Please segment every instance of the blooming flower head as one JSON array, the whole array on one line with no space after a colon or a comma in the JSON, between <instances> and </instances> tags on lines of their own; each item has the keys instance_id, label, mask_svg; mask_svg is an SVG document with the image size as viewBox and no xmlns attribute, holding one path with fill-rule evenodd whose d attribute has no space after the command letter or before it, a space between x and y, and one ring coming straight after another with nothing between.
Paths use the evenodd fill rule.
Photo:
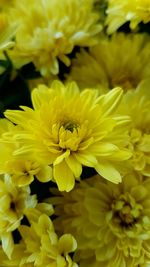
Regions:
<instances>
[{"instance_id":1,"label":"blooming flower head","mask_svg":"<svg viewBox=\"0 0 150 267\"><path fill-rule=\"evenodd\" d=\"M24 214L25 214L26 209L35 207L37 203L36 197L35 195L31 196L30 195L30 189L27 185L27 187L19 188L14 185L11 180L11 178L9 175L5 175L4 178L0 178L0 236L2 243L2 247L4 251L7 255L9 257L11 256L14 246L12 235L12 231L13 231L18 228L22 219Z\"/></svg>"},{"instance_id":2,"label":"blooming flower head","mask_svg":"<svg viewBox=\"0 0 150 267\"><path fill-rule=\"evenodd\" d=\"M47 266L77 267L77 264L73 262L69 254L75 250L77 246L76 242L72 235L68 234L63 235L59 239L55 232L52 221L48 216L43 214L39 218L37 222L31 221L31 227L25 226L20 226L19 230L26 246L26 253L29 256L25 259L21 260L20 266L24 266L25 260L27 263L29 262L34 264L30 266L42 267L43 266L49 267Z\"/></svg>"},{"instance_id":3,"label":"blooming flower head","mask_svg":"<svg viewBox=\"0 0 150 267\"><path fill-rule=\"evenodd\" d=\"M48 76L51 74L58 74L59 68L58 59L68 65L71 63L67 55L72 52L74 46L89 46L94 45L97 41L97 34L101 31L101 26L99 22L99 15L93 9L93 0L50 0L39 0L38 5L32 0L24 0L18 2L12 11L11 19L15 21L17 20L20 25L16 35L16 44L14 49L11 54L13 61L17 68L29 62L33 62L36 67L41 73L44 76ZM29 4L31 8L28 8Z\"/></svg>"},{"instance_id":4,"label":"blooming flower head","mask_svg":"<svg viewBox=\"0 0 150 267\"><path fill-rule=\"evenodd\" d=\"M69 83L66 87L61 83L56 81L48 88L42 84L38 89L33 90L32 95L32 100L34 109L23 107L24 111L17 111L9 110L5 112L6 117L23 129L18 132L17 136L22 144L21 149L16 149L15 154L25 154L27 156L34 152L35 160L37 156L40 163L46 165L48 164L53 166L53 177L58 186L60 191L64 190L69 191L74 187L75 178L78 180L82 172L82 165L95 168L103 177L115 183L121 182L121 176L117 169L117 164L127 159L132 155L125 147L128 143L128 126L130 119L128 116L122 116L115 114L115 110L122 96L122 91L119 87L111 91L107 95L98 96L98 91L94 90L87 90L80 92L75 83Z\"/></svg>"},{"instance_id":5,"label":"blooming flower head","mask_svg":"<svg viewBox=\"0 0 150 267\"><path fill-rule=\"evenodd\" d=\"M98 177L98 175L80 183L70 192L67 194L63 192L61 196L53 198L51 201L56 204L55 210L58 217L54 223L56 229L62 233L71 232L75 237L78 244L78 249L75 255L75 259L79 264L80 267L90 266L93 267L100 267L98 266L111 267L113 266L118 267L128 267L149 266L144 264L149 261L150 257L149 250L150 252L150 196L149 192L150 188L150 179L145 179L136 173L130 173L125 175L121 184L116 185Z\"/></svg>"},{"instance_id":6,"label":"blooming flower head","mask_svg":"<svg viewBox=\"0 0 150 267\"><path fill-rule=\"evenodd\" d=\"M136 35L119 33L111 36L111 38L106 38L101 39L97 45L91 48L90 48L89 52L82 50L73 61L71 69L71 72L68 76L68 80L73 80L77 82L81 88L90 87L96 87L102 90L105 88L112 88L116 86L121 86L125 90L131 89L136 87L139 83L142 80L150 77L150 50L149 37L144 34L134 34Z\"/></svg>"},{"instance_id":7,"label":"blooming flower head","mask_svg":"<svg viewBox=\"0 0 150 267\"><path fill-rule=\"evenodd\" d=\"M106 25L108 25L108 33L111 33L115 31L126 22L130 22L130 27L131 29L135 29L136 27L140 22L147 23L150 21L150 1L148 0L131 0L133 1L127 0L108 0L108 5L107 14Z\"/></svg>"},{"instance_id":8,"label":"blooming flower head","mask_svg":"<svg viewBox=\"0 0 150 267\"><path fill-rule=\"evenodd\" d=\"M119 107L119 111L121 114L125 114L131 116L130 133L130 146L129 146L132 151L133 155L131 159L131 164L134 169L139 172L146 176L150 176L150 113L149 115L150 105L149 80L145 81L143 81L135 91L130 91L128 92L124 95L123 100Z\"/></svg>"},{"instance_id":9,"label":"blooming flower head","mask_svg":"<svg viewBox=\"0 0 150 267\"><path fill-rule=\"evenodd\" d=\"M1 151L0 158L0 173L3 174L7 173L7 174L11 175L12 182L19 186L23 186L28 185L34 180L35 175L37 179L42 182L48 182L52 177L52 171L51 167L40 163L37 158L36 160L35 160L33 155L28 155L28 157L22 157L19 155L15 155L15 150L17 149L21 149L21 144L18 142L14 140L14 135L17 135L18 131L18 129L16 125L15 127L12 123L5 119L1 119L0 122L0 147Z\"/></svg>"},{"instance_id":10,"label":"blooming flower head","mask_svg":"<svg viewBox=\"0 0 150 267\"><path fill-rule=\"evenodd\" d=\"M75 262L73 262L69 254L75 251L77 247L76 239L70 234L64 234L59 238L55 232L53 224L51 220L47 215L43 214L39 218L29 219L30 226L23 225L19 227L19 231L21 235L22 239L21 243L15 246L11 261L8 261L8 259L3 258L2 264L6 264L4 266L34 267L40 267L44 266L47 267L52 266L57 267L55 266L68 267L79 267Z\"/></svg>"}]
</instances>

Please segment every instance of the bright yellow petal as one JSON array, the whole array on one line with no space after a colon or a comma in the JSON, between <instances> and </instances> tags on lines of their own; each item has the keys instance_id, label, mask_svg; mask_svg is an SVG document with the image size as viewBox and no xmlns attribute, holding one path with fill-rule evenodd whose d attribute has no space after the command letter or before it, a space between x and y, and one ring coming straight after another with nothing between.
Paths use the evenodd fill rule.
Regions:
<instances>
[{"instance_id":1,"label":"bright yellow petal","mask_svg":"<svg viewBox=\"0 0 150 267\"><path fill-rule=\"evenodd\" d=\"M64 152L64 153L57 157L55 161L54 160L54 165L60 164L62 161L70 155L70 150L69 149Z\"/></svg>"},{"instance_id":2,"label":"bright yellow petal","mask_svg":"<svg viewBox=\"0 0 150 267\"><path fill-rule=\"evenodd\" d=\"M66 191L68 192L73 189L75 182L75 178L73 174L73 173L68 166L65 161L63 161L59 164L54 166L54 178L57 184L60 191Z\"/></svg>"},{"instance_id":3,"label":"bright yellow petal","mask_svg":"<svg viewBox=\"0 0 150 267\"><path fill-rule=\"evenodd\" d=\"M82 172L82 167L81 163L78 162L76 158L75 158L73 154L71 155L67 158L65 160L67 164L72 171L75 177L78 178L79 178Z\"/></svg>"},{"instance_id":4,"label":"bright yellow petal","mask_svg":"<svg viewBox=\"0 0 150 267\"><path fill-rule=\"evenodd\" d=\"M41 169L36 175L36 178L41 182L47 182L51 180L52 178L52 168L50 166L46 166L42 168Z\"/></svg>"}]
</instances>

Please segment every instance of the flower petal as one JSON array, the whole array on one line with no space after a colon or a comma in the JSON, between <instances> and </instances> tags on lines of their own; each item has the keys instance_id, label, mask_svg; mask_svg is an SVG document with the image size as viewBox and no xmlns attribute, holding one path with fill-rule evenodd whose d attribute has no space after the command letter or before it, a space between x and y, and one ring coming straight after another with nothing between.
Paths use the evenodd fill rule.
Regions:
<instances>
[{"instance_id":1,"label":"flower petal","mask_svg":"<svg viewBox=\"0 0 150 267\"><path fill-rule=\"evenodd\" d=\"M42 168L36 175L37 179L41 182L47 182L51 180L52 178L52 168L50 166L46 166Z\"/></svg>"},{"instance_id":2,"label":"flower petal","mask_svg":"<svg viewBox=\"0 0 150 267\"><path fill-rule=\"evenodd\" d=\"M68 192L73 189L75 183L75 179L73 173L68 166L65 161L62 161L61 163L54 166L54 179L55 179L57 184L60 191L66 191Z\"/></svg>"},{"instance_id":3,"label":"flower petal","mask_svg":"<svg viewBox=\"0 0 150 267\"><path fill-rule=\"evenodd\" d=\"M101 96L100 97L98 101L98 102L101 106L102 104L103 114L105 116L112 114L117 107L121 100L123 94L123 90L119 87L118 87L116 88L115 88L106 94Z\"/></svg>"},{"instance_id":4,"label":"flower petal","mask_svg":"<svg viewBox=\"0 0 150 267\"><path fill-rule=\"evenodd\" d=\"M77 243L76 241L71 234L64 234L64 235L60 237L58 247L59 245L59 249L60 253L69 253L74 251L74 249L75 251L77 247Z\"/></svg>"},{"instance_id":5,"label":"flower petal","mask_svg":"<svg viewBox=\"0 0 150 267\"><path fill-rule=\"evenodd\" d=\"M84 153L75 153L74 155L75 157L78 161L79 162L84 165L90 167L95 167L96 164L97 166L97 161L96 157L90 154Z\"/></svg>"},{"instance_id":6,"label":"flower petal","mask_svg":"<svg viewBox=\"0 0 150 267\"><path fill-rule=\"evenodd\" d=\"M67 158L65 160L67 164L72 171L75 177L78 178L79 178L82 172L82 167L81 163L78 162L76 158L75 158L73 154L71 155Z\"/></svg>"},{"instance_id":7,"label":"flower petal","mask_svg":"<svg viewBox=\"0 0 150 267\"><path fill-rule=\"evenodd\" d=\"M10 232L9 233L5 232L7 233L3 233L1 237L2 243L2 247L4 251L8 257L10 259L11 259L11 255L13 251L14 247L14 244L12 236Z\"/></svg>"},{"instance_id":8,"label":"flower petal","mask_svg":"<svg viewBox=\"0 0 150 267\"><path fill-rule=\"evenodd\" d=\"M120 173L116 170L112 164L106 161L102 161L100 162L99 162L97 166L95 168L96 170L101 176L110 181L117 184L122 181Z\"/></svg>"}]
</instances>

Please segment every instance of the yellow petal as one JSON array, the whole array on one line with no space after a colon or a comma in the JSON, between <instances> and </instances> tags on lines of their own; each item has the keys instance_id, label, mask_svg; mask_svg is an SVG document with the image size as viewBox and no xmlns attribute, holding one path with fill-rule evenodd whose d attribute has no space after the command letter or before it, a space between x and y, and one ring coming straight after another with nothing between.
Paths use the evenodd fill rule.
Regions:
<instances>
[{"instance_id":1,"label":"yellow petal","mask_svg":"<svg viewBox=\"0 0 150 267\"><path fill-rule=\"evenodd\" d=\"M101 156L105 157L110 155L114 153L116 151L118 151L118 147L115 145L110 143L106 143L104 142L102 143L96 143L89 148L89 151L93 154L98 155L96 156Z\"/></svg>"},{"instance_id":2,"label":"yellow petal","mask_svg":"<svg viewBox=\"0 0 150 267\"><path fill-rule=\"evenodd\" d=\"M46 86L44 85L39 85L37 89L36 87L32 92L32 95L31 95L33 106L35 110L39 109L41 106L43 98L47 103L47 101L48 91Z\"/></svg>"},{"instance_id":3,"label":"yellow petal","mask_svg":"<svg viewBox=\"0 0 150 267\"><path fill-rule=\"evenodd\" d=\"M17 176L19 175L13 175L12 178L13 183L21 187L21 186L25 186L30 184L34 179L34 176L32 175L23 175Z\"/></svg>"},{"instance_id":4,"label":"yellow petal","mask_svg":"<svg viewBox=\"0 0 150 267\"><path fill-rule=\"evenodd\" d=\"M10 260L11 258L11 256L14 248L14 244L13 239L11 233L4 233L1 237L2 243L2 247L4 251L8 257Z\"/></svg>"},{"instance_id":5,"label":"yellow petal","mask_svg":"<svg viewBox=\"0 0 150 267\"><path fill-rule=\"evenodd\" d=\"M65 160L67 164L72 171L75 177L78 178L79 178L82 172L82 166L77 160L74 156L73 154L71 155L67 158Z\"/></svg>"},{"instance_id":6,"label":"yellow petal","mask_svg":"<svg viewBox=\"0 0 150 267\"><path fill-rule=\"evenodd\" d=\"M77 247L77 243L73 236L70 234L64 234L64 235L60 237L58 245L59 249L59 251L61 254L64 253L69 253L74 251Z\"/></svg>"},{"instance_id":7,"label":"yellow petal","mask_svg":"<svg viewBox=\"0 0 150 267\"><path fill-rule=\"evenodd\" d=\"M117 184L122 181L120 173L117 171L111 163L104 161L100 161L102 162L99 162L97 166L95 168L96 170L101 176L110 181Z\"/></svg>"},{"instance_id":8,"label":"yellow petal","mask_svg":"<svg viewBox=\"0 0 150 267\"><path fill-rule=\"evenodd\" d=\"M52 205L48 203L39 203L36 205L36 209L37 209L42 213L40 214L45 214L49 216L52 216L50 215L54 214L54 210Z\"/></svg>"},{"instance_id":9,"label":"yellow petal","mask_svg":"<svg viewBox=\"0 0 150 267\"><path fill-rule=\"evenodd\" d=\"M75 183L75 179L73 173L68 166L65 161L63 161L59 164L54 166L54 178L57 184L60 191L66 191L68 192L72 190L74 186Z\"/></svg>"},{"instance_id":10,"label":"yellow petal","mask_svg":"<svg viewBox=\"0 0 150 267\"><path fill-rule=\"evenodd\" d=\"M50 166L46 166L42 168L41 169L36 175L36 178L41 182L47 182L51 180L52 178L52 168Z\"/></svg>"},{"instance_id":11,"label":"yellow petal","mask_svg":"<svg viewBox=\"0 0 150 267\"><path fill-rule=\"evenodd\" d=\"M111 160L120 161L129 160L127 159L131 158L132 154L132 152L128 150L123 149L125 150L121 150L115 151L117 152L113 154L110 158Z\"/></svg>"},{"instance_id":12,"label":"yellow petal","mask_svg":"<svg viewBox=\"0 0 150 267\"><path fill-rule=\"evenodd\" d=\"M47 235L48 231L53 231L53 224L51 220L46 214L42 214L39 219L38 222L38 224L35 224L34 226L36 225L37 229L39 229L39 233L40 233L42 234L40 235L45 234ZM38 232L38 230L36 231Z\"/></svg>"},{"instance_id":13,"label":"yellow petal","mask_svg":"<svg viewBox=\"0 0 150 267\"><path fill-rule=\"evenodd\" d=\"M64 153L57 157L55 161L54 160L54 165L60 164L62 161L70 155L70 150L66 150Z\"/></svg>"},{"instance_id":14,"label":"yellow petal","mask_svg":"<svg viewBox=\"0 0 150 267\"><path fill-rule=\"evenodd\" d=\"M83 165L90 167L95 167L96 164L97 166L97 160L95 156L94 158L94 156L90 154L82 153L78 152L80 153L74 153L75 158Z\"/></svg>"},{"instance_id":15,"label":"yellow petal","mask_svg":"<svg viewBox=\"0 0 150 267\"><path fill-rule=\"evenodd\" d=\"M106 94L101 96L100 97L98 102L102 107L104 117L105 116L112 114L118 106L118 105L120 102L123 94L123 90L121 88L117 87L118 88L115 88Z\"/></svg>"}]
</instances>

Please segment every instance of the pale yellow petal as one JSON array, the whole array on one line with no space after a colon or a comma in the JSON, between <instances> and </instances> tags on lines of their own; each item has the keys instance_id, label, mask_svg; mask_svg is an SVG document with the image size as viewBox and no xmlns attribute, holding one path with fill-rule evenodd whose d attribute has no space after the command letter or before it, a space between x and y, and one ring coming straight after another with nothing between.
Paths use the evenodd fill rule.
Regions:
<instances>
[{"instance_id":1,"label":"pale yellow petal","mask_svg":"<svg viewBox=\"0 0 150 267\"><path fill-rule=\"evenodd\" d=\"M3 235L1 237L2 243L2 247L4 251L8 257L10 260L11 258L11 256L14 248L14 244L13 240L12 235L9 231L9 233L5 232L7 233L3 233Z\"/></svg>"},{"instance_id":2,"label":"pale yellow petal","mask_svg":"<svg viewBox=\"0 0 150 267\"><path fill-rule=\"evenodd\" d=\"M79 152L80 153L74 153L75 158L83 165L90 167L95 167L96 164L97 166L97 161L96 157L95 157L91 154L87 153L83 153Z\"/></svg>"},{"instance_id":3,"label":"pale yellow petal","mask_svg":"<svg viewBox=\"0 0 150 267\"><path fill-rule=\"evenodd\" d=\"M107 116L113 113L118 106L118 105L120 102L123 94L123 90L122 89L118 87L119 88L115 88L105 95L102 95L99 99L98 103L101 105L102 105L103 113L104 116Z\"/></svg>"},{"instance_id":4,"label":"pale yellow petal","mask_svg":"<svg viewBox=\"0 0 150 267\"><path fill-rule=\"evenodd\" d=\"M64 235L60 237L58 244L59 252L62 253L69 253L74 251L74 249L75 251L77 247L77 243L73 236L70 234L64 234Z\"/></svg>"},{"instance_id":5,"label":"pale yellow petal","mask_svg":"<svg viewBox=\"0 0 150 267\"><path fill-rule=\"evenodd\" d=\"M120 182L121 182L122 179L120 174L112 164L106 161L103 161L99 162L97 166L95 168L96 170L101 176L110 181L117 184Z\"/></svg>"}]
</instances>

